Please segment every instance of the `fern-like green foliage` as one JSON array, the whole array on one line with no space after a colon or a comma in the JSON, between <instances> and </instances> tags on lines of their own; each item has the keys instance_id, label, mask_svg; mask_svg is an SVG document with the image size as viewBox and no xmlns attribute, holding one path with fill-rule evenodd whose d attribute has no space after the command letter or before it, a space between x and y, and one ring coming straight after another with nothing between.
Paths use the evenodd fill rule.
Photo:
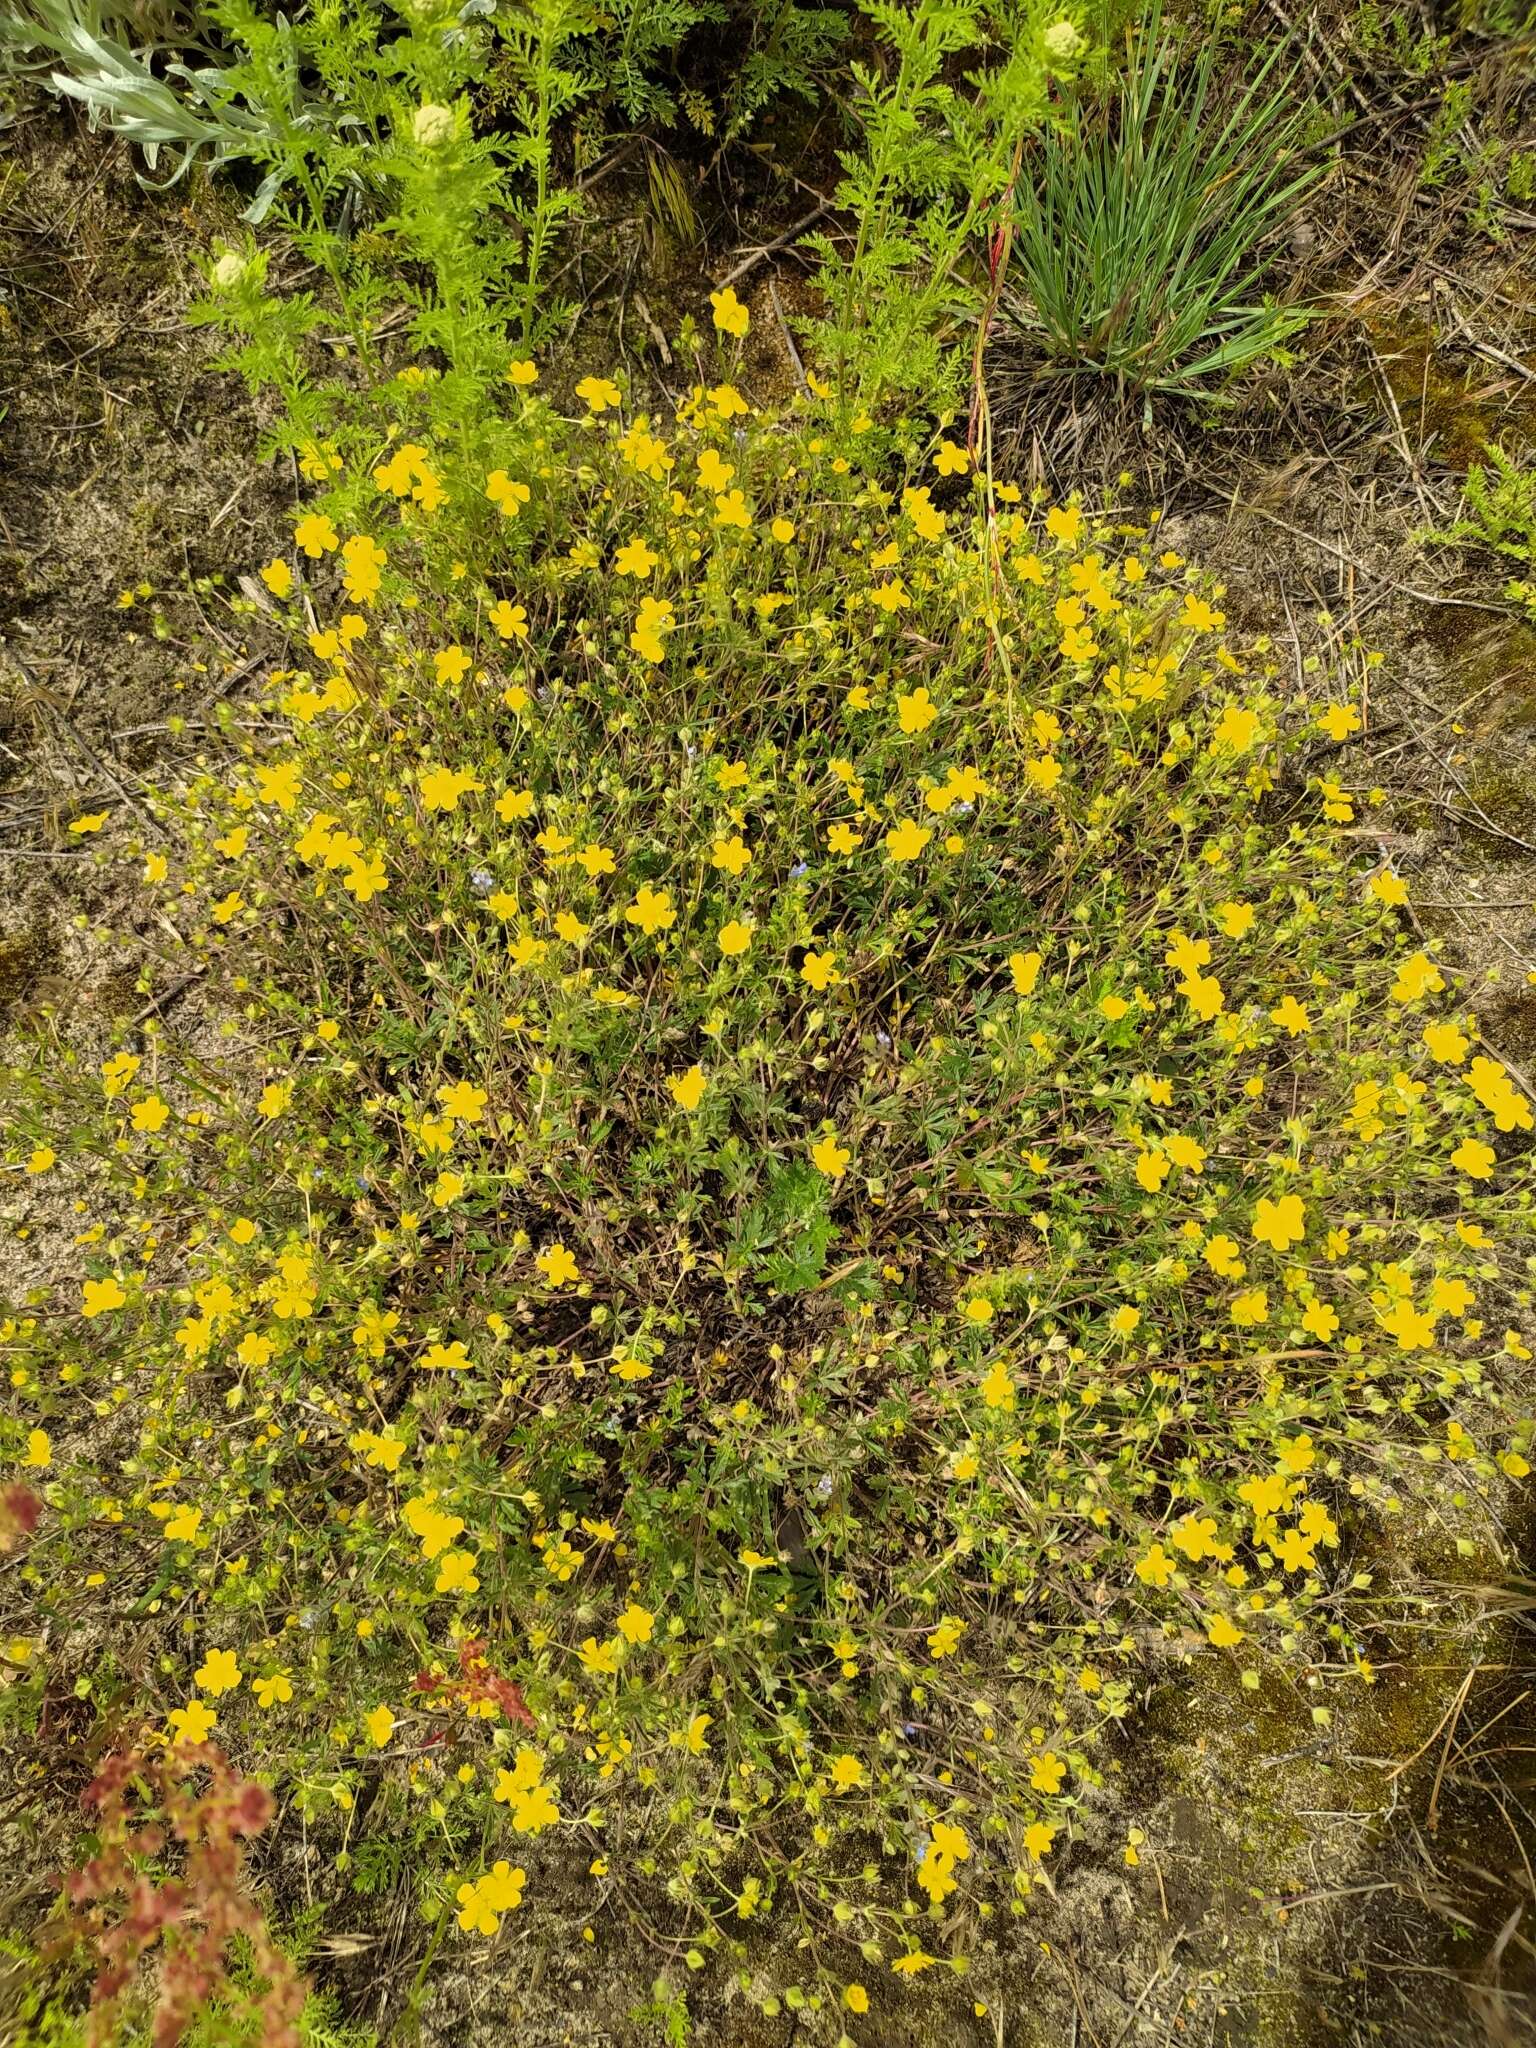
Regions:
<instances>
[{"instance_id":1,"label":"fern-like green foliage","mask_svg":"<svg viewBox=\"0 0 1536 2048\"><path fill-rule=\"evenodd\" d=\"M828 88L830 70L848 34L849 16L837 7L807 7L790 0L752 0L745 10L745 51L732 73L726 99L725 137L728 141L745 133L763 110L786 95L814 104Z\"/></svg>"},{"instance_id":2,"label":"fern-like green foliage","mask_svg":"<svg viewBox=\"0 0 1536 2048\"><path fill-rule=\"evenodd\" d=\"M723 0L621 0L609 10L615 23L593 39L583 58L590 89L601 91L630 125L669 128L678 120L678 56L685 39L700 25L724 25L729 15Z\"/></svg>"},{"instance_id":3,"label":"fern-like green foliage","mask_svg":"<svg viewBox=\"0 0 1536 2048\"><path fill-rule=\"evenodd\" d=\"M1523 564L1536 564L1536 469L1523 469L1496 444L1487 449L1488 465L1474 464L1469 471L1466 487L1466 506L1472 517L1462 516L1456 527L1458 538L1474 541Z\"/></svg>"},{"instance_id":4,"label":"fern-like green foliage","mask_svg":"<svg viewBox=\"0 0 1536 2048\"><path fill-rule=\"evenodd\" d=\"M1118 90L1047 129L1018 182L1013 272L1018 288L1004 299L1004 311L1042 347L1053 371L1110 376L1132 390L1210 395L1213 382L1280 348L1308 319L1305 309L1278 304L1261 289L1265 239L1288 218L1326 166L1300 159L1308 113L1293 102L1294 74L1277 72L1278 49L1262 60L1230 112L1216 107L1220 39L1208 34L1188 67L1155 7L1139 32L1128 35L1126 65Z\"/></svg>"},{"instance_id":5,"label":"fern-like green foliage","mask_svg":"<svg viewBox=\"0 0 1536 2048\"><path fill-rule=\"evenodd\" d=\"M743 1215L731 1245L727 1264L749 1269L755 1282L773 1294L794 1294L815 1286L824 1275L826 1253L837 1233L828 1210L825 1178L804 1163L794 1163L773 1174L760 1201L752 1204Z\"/></svg>"},{"instance_id":6,"label":"fern-like green foliage","mask_svg":"<svg viewBox=\"0 0 1536 2048\"><path fill-rule=\"evenodd\" d=\"M954 394L960 361L945 345L946 333L979 297L987 229L996 227L1023 139L1044 116L1049 78L1068 75L1088 43L1065 10L1023 0L986 14L971 0L859 0L880 41L876 60L853 65L854 111L862 146L841 153L837 205L857 224L853 249L822 235L807 240L820 257L831 313L816 329L818 348L836 369L846 399L869 404L890 391L923 392L927 403L940 406ZM957 81L958 60L969 52L980 66Z\"/></svg>"},{"instance_id":7,"label":"fern-like green foliage","mask_svg":"<svg viewBox=\"0 0 1536 2048\"><path fill-rule=\"evenodd\" d=\"M1467 477L1463 506L1450 530L1428 532L1419 537L1456 545L1481 548L1536 571L1536 468L1523 467L1496 443L1486 447L1487 464L1472 464ZM1536 615L1536 580L1516 578L1506 586L1506 594Z\"/></svg>"}]
</instances>

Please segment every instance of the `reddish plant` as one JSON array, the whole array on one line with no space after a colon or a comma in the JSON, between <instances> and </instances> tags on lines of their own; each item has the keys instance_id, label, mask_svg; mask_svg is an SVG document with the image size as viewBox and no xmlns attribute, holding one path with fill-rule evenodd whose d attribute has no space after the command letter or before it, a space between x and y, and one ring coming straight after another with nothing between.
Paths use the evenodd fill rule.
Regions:
<instances>
[{"instance_id":1,"label":"reddish plant","mask_svg":"<svg viewBox=\"0 0 1536 2048\"><path fill-rule=\"evenodd\" d=\"M152 2032L153 2048L173 2048L213 1998L257 2019L262 2048L299 2048L298 2020L306 1989L292 1962L276 1947L262 1914L241 1883L246 1844L270 1824L274 1802L264 1787L242 1778L216 1746L183 1744L153 1755L132 1751L111 1756L81 1796L82 1809L95 1815L100 1845L94 1858L66 1878L58 1932L48 1947L54 1954L83 1943L100 1959L87 2028L87 2048L105 2048L116 2033L122 1998L136 1977L139 1966L158 1947L159 1987ZM244 1938L264 1989L251 1996L230 1982L230 1948L236 1936ZM174 1843L181 1850L181 1875L157 1875L152 1867Z\"/></svg>"},{"instance_id":2,"label":"reddish plant","mask_svg":"<svg viewBox=\"0 0 1536 2048\"><path fill-rule=\"evenodd\" d=\"M0 1489L0 1554L4 1554L20 1546L36 1529L42 1511L42 1501L26 1485L18 1483Z\"/></svg>"},{"instance_id":3,"label":"reddish plant","mask_svg":"<svg viewBox=\"0 0 1536 2048\"><path fill-rule=\"evenodd\" d=\"M485 1639L472 1639L458 1645L460 1672L455 1678L434 1671L419 1671L414 1681L415 1690L446 1706L457 1703L468 1709L491 1707L507 1718L533 1731L537 1724L517 1684L496 1672L487 1661Z\"/></svg>"}]
</instances>

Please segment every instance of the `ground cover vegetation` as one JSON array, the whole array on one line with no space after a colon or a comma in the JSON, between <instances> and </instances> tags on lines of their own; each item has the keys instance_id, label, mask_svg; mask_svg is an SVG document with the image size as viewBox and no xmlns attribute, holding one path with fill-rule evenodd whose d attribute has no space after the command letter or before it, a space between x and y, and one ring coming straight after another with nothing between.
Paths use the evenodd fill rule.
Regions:
<instances>
[{"instance_id":1,"label":"ground cover vegetation","mask_svg":"<svg viewBox=\"0 0 1536 2048\"><path fill-rule=\"evenodd\" d=\"M1384 794L1344 771L1381 663L1351 638L1320 682L1228 616L1231 594L1129 499L1032 484L997 454L987 341L1013 324L1058 378L1202 406L1305 327L1268 278L1272 239L1325 167L1328 139L1279 47L1215 115L1216 29L1034 6L711 7L214 10L201 38L36 3L6 18L6 48L190 181L215 164L248 182L247 226L210 251L195 320L265 412L260 455L293 464L303 500L235 609L271 657L144 795L67 821L123 886L93 943L141 966L133 1017L102 1043L57 1009L34 1020L7 1073L8 1168L68 1214L69 1255L6 1310L4 1727L22 1744L60 1712L57 1673L94 1730L78 1861L25 1941L28 2040L354 2040L310 1977L339 1910L404 1885L423 1940L388 2022L413 2027L436 1970L511 1942L544 1893L577 1899L581 1942L615 1920L643 1929L645 2025L681 2040L696 1978L823 2041L875 2041L949 1987L1029 1925L1103 1815L1155 1672L1221 1665L1247 1698L1293 1683L1318 1727L1376 1681L1396 1530L1428 1512L1466 1553L1496 1554L1531 1473L1531 1103L1379 843ZM785 323L794 389L766 402L743 365L760 307L718 285L672 337L681 391L666 401L624 368L564 374L576 118L738 139L843 63L853 113L816 257L819 303ZM1529 478L1501 451L1468 484L1465 535L1529 562ZM672 54L718 33L738 52L713 96ZM302 1861L304 1908L268 1912L278 1840ZM198 980L195 1027L161 1016L166 971Z\"/></svg>"}]
</instances>

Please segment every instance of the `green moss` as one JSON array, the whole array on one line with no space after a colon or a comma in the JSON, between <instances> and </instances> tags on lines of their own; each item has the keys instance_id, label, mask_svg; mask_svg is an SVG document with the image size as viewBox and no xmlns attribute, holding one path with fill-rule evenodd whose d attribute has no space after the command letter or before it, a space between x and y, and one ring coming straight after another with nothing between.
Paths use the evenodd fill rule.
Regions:
<instances>
[{"instance_id":1,"label":"green moss","mask_svg":"<svg viewBox=\"0 0 1536 2048\"><path fill-rule=\"evenodd\" d=\"M0 1014L13 1011L25 1005L36 993L46 978L58 972L62 964L62 955L53 928L39 917L23 931L0 939Z\"/></svg>"},{"instance_id":2,"label":"green moss","mask_svg":"<svg viewBox=\"0 0 1536 2048\"><path fill-rule=\"evenodd\" d=\"M1463 824L1468 840L1491 855L1508 857L1509 841L1500 832L1522 837L1528 831L1531 818L1536 811L1536 764L1504 749L1489 748L1471 766L1463 778L1465 789L1488 824L1500 829L1488 832L1475 822Z\"/></svg>"},{"instance_id":3,"label":"green moss","mask_svg":"<svg viewBox=\"0 0 1536 2048\"><path fill-rule=\"evenodd\" d=\"M1433 328L1417 320L1393 321L1379 319L1367 323L1409 447L1424 448L1431 463L1464 473L1483 456L1489 443L1521 430L1536 431L1536 399L1524 391L1512 402L1503 395L1489 395L1486 368L1463 357L1442 360ZM1372 397L1380 398L1374 377L1367 380Z\"/></svg>"},{"instance_id":4,"label":"green moss","mask_svg":"<svg viewBox=\"0 0 1536 2048\"><path fill-rule=\"evenodd\" d=\"M1487 1029L1494 1044L1523 1066L1536 1059L1536 989L1524 988L1501 998L1488 1013Z\"/></svg>"}]
</instances>

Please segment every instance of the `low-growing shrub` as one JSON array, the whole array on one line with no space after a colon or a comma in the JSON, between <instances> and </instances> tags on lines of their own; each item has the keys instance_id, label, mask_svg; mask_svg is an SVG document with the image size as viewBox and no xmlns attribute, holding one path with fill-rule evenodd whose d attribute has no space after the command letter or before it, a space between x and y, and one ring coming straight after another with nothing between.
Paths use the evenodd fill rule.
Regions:
<instances>
[{"instance_id":1,"label":"low-growing shrub","mask_svg":"<svg viewBox=\"0 0 1536 2048\"><path fill-rule=\"evenodd\" d=\"M1482 1537L1500 1490L1528 1475L1530 1106L1401 914L1406 885L1354 860L1374 799L1312 761L1360 730L1354 702L1298 702L1265 643L1233 644L1215 590L1140 525L1022 498L951 440L863 431L816 395L770 419L714 367L667 422L628 406L620 379L587 377L567 421L522 360L471 444L412 434L408 407L432 370L406 369L398 424L341 463L262 577L290 645L264 696L153 809L131 928L151 951L142 1024L89 1057L58 1019L12 1083L16 1165L79 1188L77 1269L12 1312L6 1435L45 1500L10 1618L65 1661L131 1616L145 1701L168 1743L219 1737L364 1889L407 1880L455 1940L482 1942L555 1876L587 1873L594 1917L620 1892L699 1962L775 1920L803 1945L809 1996L863 2011L873 1973L962 1969L996 1915L1022 1914L1094 1816L1111 1731L1162 1662L1220 1657L1254 1687L1275 1666L1315 1689L1371 1682L1373 1560L1430 1461L1456 1475L1438 1511ZM204 970L196 1032L154 1015L154 990L193 960ZM716 325L736 336L748 316L723 293Z\"/></svg>"}]
</instances>

